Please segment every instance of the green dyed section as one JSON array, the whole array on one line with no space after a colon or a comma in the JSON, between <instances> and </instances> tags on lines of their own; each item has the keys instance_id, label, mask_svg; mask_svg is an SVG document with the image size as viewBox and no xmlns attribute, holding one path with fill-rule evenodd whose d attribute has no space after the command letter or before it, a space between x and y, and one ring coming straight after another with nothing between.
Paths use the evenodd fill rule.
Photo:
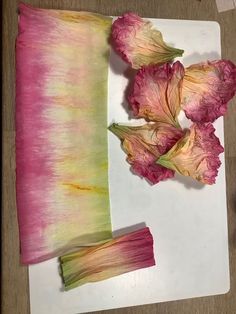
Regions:
<instances>
[{"instance_id":1,"label":"green dyed section","mask_svg":"<svg viewBox=\"0 0 236 314\"><path fill-rule=\"evenodd\" d=\"M47 92L49 97L54 101L55 106L46 111L47 117L57 122L51 131L52 146L56 143L55 151L57 156L54 170L59 182L55 188L55 207L62 218L57 224L49 227L48 245L60 247L63 242L67 242L65 250L80 246L91 245L111 238L111 223L109 201L108 174L107 104L108 70L110 48L108 43L111 27L111 19L106 17L89 13L83 13L82 16L76 15L73 20L64 14L63 19L68 22L70 28L74 31L75 45L66 40L58 44L51 59L53 63L57 60L61 61L54 71L53 79L48 86ZM65 74L61 80L61 73ZM80 45L76 42L78 37Z\"/></svg>"},{"instance_id":2,"label":"green dyed section","mask_svg":"<svg viewBox=\"0 0 236 314\"><path fill-rule=\"evenodd\" d=\"M48 210L48 216L53 217L54 223L48 225L45 240L47 247L54 251L53 255L63 254L81 246L88 246L110 239L112 235L110 212L108 178L108 153L107 120L108 69L110 48L108 41L110 35L112 19L101 15L83 12L67 12L53 11L57 19L58 24L53 33L55 40L51 46L44 46L47 61L50 71L46 84L44 93L50 105L44 111L45 118L51 126L49 134L47 134L49 149L52 153L53 165L53 174L56 179L50 195L52 201Z\"/></svg>"}]
</instances>

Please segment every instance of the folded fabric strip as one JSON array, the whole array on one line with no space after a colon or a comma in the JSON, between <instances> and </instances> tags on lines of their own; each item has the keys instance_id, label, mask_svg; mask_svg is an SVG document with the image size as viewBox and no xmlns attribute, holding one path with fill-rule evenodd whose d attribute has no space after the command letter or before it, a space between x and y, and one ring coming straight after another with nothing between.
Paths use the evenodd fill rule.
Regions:
<instances>
[{"instance_id":1,"label":"folded fabric strip","mask_svg":"<svg viewBox=\"0 0 236 314\"><path fill-rule=\"evenodd\" d=\"M19 30L16 45L16 177L17 203L21 245L21 263L36 263L68 252L79 246L92 245L111 238L111 227L109 207L107 133L107 86L109 49L108 40L111 28L111 18L91 13L36 9L20 3Z\"/></svg>"},{"instance_id":2,"label":"folded fabric strip","mask_svg":"<svg viewBox=\"0 0 236 314\"><path fill-rule=\"evenodd\" d=\"M154 266L155 264L153 249L153 238L148 227L139 230L116 238L105 243L105 244L86 249L83 249L75 253L65 255L60 258L63 279L65 287L65 290L69 290L78 286L80 286L86 283L99 281L128 272L139 269Z\"/></svg>"}]
</instances>

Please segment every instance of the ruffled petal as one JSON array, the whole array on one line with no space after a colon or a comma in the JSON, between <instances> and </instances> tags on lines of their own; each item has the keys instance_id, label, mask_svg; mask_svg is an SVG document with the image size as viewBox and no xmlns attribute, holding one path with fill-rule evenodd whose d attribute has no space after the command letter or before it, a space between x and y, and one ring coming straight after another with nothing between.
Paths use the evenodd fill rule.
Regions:
<instances>
[{"instance_id":1,"label":"ruffled petal","mask_svg":"<svg viewBox=\"0 0 236 314\"><path fill-rule=\"evenodd\" d=\"M161 181L167 180L169 178L173 178L174 176L174 171L171 170L154 163L154 162L151 163L147 165L143 165L142 163L134 162L131 168L132 172L142 178L146 178L148 182L150 182L152 184L156 184Z\"/></svg>"},{"instance_id":2,"label":"ruffled petal","mask_svg":"<svg viewBox=\"0 0 236 314\"><path fill-rule=\"evenodd\" d=\"M144 118L148 121L162 122L171 124L176 127L179 127L178 118L177 118L180 110L180 106L182 89L182 85L184 74L184 67L180 62L176 62L172 65L168 63L161 66L155 65L144 67L138 71L135 77L133 89L128 98L129 103L133 111L135 117L140 118Z\"/></svg>"},{"instance_id":3,"label":"ruffled petal","mask_svg":"<svg viewBox=\"0 0 236 314\"><path fill-rule=\"evenodd\" d=\"M211 123L201 124L196 123L192 125L190 129L185 134L166 154L161 156L158 160L157 163L163 166L176 171L181 174L186 176L190 176L203 183L207 184L211 184L215 183L215 180L218 173L218 168L220 167L221 163L219 159L219 154L223 152L224 150L219 140L214 133L215 129Z\"/></svg>"},{"instance_id":4,"label":"ruffled petal","mask_svg":"<svg viewBox=\"0 0 236 314\"><path fill-rule=\"evenodd\" d=\"M230 61L221 60L210 62L210 61L193 65L185 69L185 74L183 82L182 107L187 117L195 122L212 122L219 117L224 115L227 109L227 102L235 95L236 89L236 66Z\"/></svg>"},{"instance_id":5,"label":"ruffled petal","mask_svg":"<svg viewBox=\"0 0 236 314\"><path fill-rule=\"evenodd\" d=\"M162 123L151 123L141 126L135 126L135 127L113 124L108 128L121 139L123 149L127 154L127 160L131 165L132 172L147 179L150 183L155 184L161 181L174 176L174 171L163 167L155 163L158 158L167 151L180 139L183 134L183 130L175 128L170 125Z\"/></svg>"},{"instance_id":6,"label":"ruffled petal","mask_svg":"<svg viewBox=\"0 0 236 314\"><path fill-rule=\"evenodd\" d=\"M154 64L162 64L172 60L176 57L181 56L184 51L179 49L174 48L167 45L163 40L161 32L153 28L153 26L151 22L143 20L142 18L137 15L133 13L127 13L115 20L112 27L112 38L114 46L116 50L124 60L130 64L133 68L137 69L143 66Z\"/></svg>"}]
</instances>

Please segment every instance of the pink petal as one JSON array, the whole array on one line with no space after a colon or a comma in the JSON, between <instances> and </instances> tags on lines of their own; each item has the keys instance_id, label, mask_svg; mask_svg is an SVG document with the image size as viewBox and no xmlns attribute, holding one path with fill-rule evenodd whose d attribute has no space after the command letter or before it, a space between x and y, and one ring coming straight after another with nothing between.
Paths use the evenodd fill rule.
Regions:
<instances>
[{"instance_id":1,"label":"pink petal","mask_svg":"<svg viewBox=\"0 0 236 314\"><path fill-rule=\"evenodd\" d=\"M184 67L180 62L176 62L172 65L168 63L161 66L155 65L144 67L137 72L134 83L133 89L128 98L129 102L134 114L138 118L144 118L149 121L154 121L168 123L173 125L179 127L178 118L177 119L180 109L182 87L182 82L184 75Z\"/></svg>"},{"instance_id":2,"label":"pink petal","mask_svg":"<svg viewBox=\"0 0 236 314\"><path fill-rule=\"evenodd\" d=\"M141 164L143 163L134 162L131 168L131 169L135 175L136 174L142 178L146 178L151 184L156 184L169 178L175 177L174 176L174 171L170 169L168 169L160 165L154 164L154 161L152 164L146 165Z\"/></svg>"},{"instance_id":3,"label":"pink petal","mask_svg":"<svg viewBox=\"0 0 236 314\"><path fill-rule=\"evenodd\" d=\"M187 117L196 122L212 122L219 117L224 115L227 109L227 104L231 98L235 95L236 89L236 66L230 61L220 60L217 61L201 63L193 65L185 69L185 74L183 82L182 107Z\"/></svg>"},{"instance_id":4,"label":"pink petal","mask_svg":"<svg viewBox=\"0 0 236 314\"><path fill-rule=\"evenodd\" d=\"M132 67L137 69L144 65L155 64L162 64L172 60L176 57L182 55L184 51L182 50L167 46L163 40L161 32L153 28L153 26L151 22L143 20L142 18L137 15L133 13L127 13L115 20L112 27L112 39L114 46L116 50L125 61L129 63Z\"/></svg>"},{"instance_id":5,"label":"pink petal","mask_svg":"<svg viewBox=\"0 0 236 314\"><path fill-rule=\"evenodd\" d=\"M111 125L109 128L113 133L119 137L122 143L122 147L127 154L127 160L131 165L131 170L136 174L147 179L150 183L155 184L161 181L174 176L174 171L165 168L155 163L158 158L164 153L168 151L181 137L183 134L183 130L175 128L170 125L162 123L150 123L140 126L133 127L115 124Z\"/></svg>"},{"instance_id":6,"label":"pink petal","mask_svg":"<svg viewBox=\"0 0 236 314\"><path fill-rule=\"evenodd\" d=\"M166 154L161 156L157 162L159 164L168 168L176 171L183 175L192 177L199 181L207 184L211 184L215 183L215 180L218 173L218 169L221 164L219 156L224 150L219 140L214 133L215 129L211 123L201 124L196 123L192 125L190 129L186 133Z\"/></svg>"}]
</instances>

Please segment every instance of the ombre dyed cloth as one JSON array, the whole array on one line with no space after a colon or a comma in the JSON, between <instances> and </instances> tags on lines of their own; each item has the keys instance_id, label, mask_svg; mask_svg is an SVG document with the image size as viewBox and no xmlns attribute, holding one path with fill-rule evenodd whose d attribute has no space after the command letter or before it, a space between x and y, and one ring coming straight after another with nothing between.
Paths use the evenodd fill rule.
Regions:
<instances>
[{"instance_id":1,"label":"ombre dyed cloth","mask_svg":"<svg viewBox=\"0 0 236 314\"><path fill-rule=\"evenodd\" d=\"M65 291L87 283L99 281L132 271L153 266L155 265L155 262L153 248L153 237L148 227L146 227L141 229L113 239L104 244L81 250L75 253L65 255L60 258L60 262L62 271L62 276L65 288Z\"/></svg>"},{"instance_id":2,"label":"ombre dyed cloth","mask_svg":"<svg viewBox=\"0 0 236 314\"><path fill-rule=\"evenodd\" d=\"M19 10L19 32L16 44L16 180L17 202L21 247L21 261L25 264L36 263L68 252L79 246L92 245L111 238L111 227L109 207L107 138L107 86L109 50L108 41L112 19L92 13L36 9L20 3Z\"/></svg>"}]
</instances>

